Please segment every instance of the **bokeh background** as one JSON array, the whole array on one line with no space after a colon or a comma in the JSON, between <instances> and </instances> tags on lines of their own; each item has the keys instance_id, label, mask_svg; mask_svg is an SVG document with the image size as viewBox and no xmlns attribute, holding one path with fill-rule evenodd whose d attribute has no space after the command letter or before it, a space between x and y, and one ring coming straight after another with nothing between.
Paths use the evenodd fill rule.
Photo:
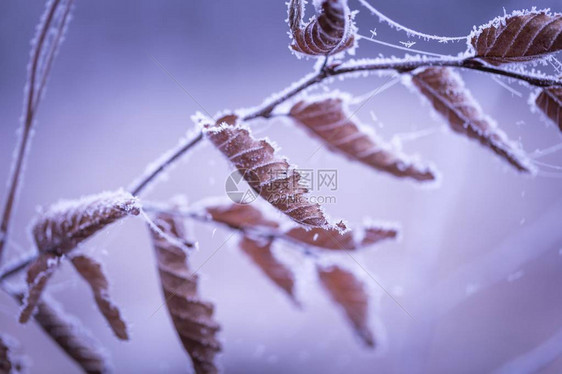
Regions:
<instances>
[{"instance_id":1,"label":"bokeh background","mask_svg":"<svg viewBox=\"0 0 562 374\"><path fill-rule=\"evenodd\" d=\"M216 319L223 325L224 351L218 360L227 373L461 373L492 372L553 337L551 353L530 359L531 366L516 365L525 373L539 367L542 373L561 373L562 257L562 207L560 169L542 166L543 173L534 178L518 175L490 152L450 132L417 96L399 83L368 101L356 115L389 141L397 134L426 134L403 142L404 151L434 162L444 176L439 188L425 188L375 172L322 149L310 157L319 144L298 128L279 119L251 123L256 133L276 140L290 160L302 167L338 169L337 202L326 207L331 215L359 225L365 218L401 223L402 241L386 242L354 256L415 319L410 318L379 286L363 274L373 296L372 314L379 345L375 350L364 349L311 274L312 263L293 248L278 247L278 254L294 265L300 279L299 295L305 307L298 311L236 247L237 237L231 238L201 270L201 294L216 303ZM143 1L112 1L76 2L74 16L54 67L41 109L13 227L8 259L33 248L26 229L38 206L129 185L150 163L194 126L189 118L199 108L152 59L158 59L208 112L252 106L312 70L313 60L297 60L288 50L285 0ZM117 342L96 309L89 291L67 265L56 275L48 289L70 312L76 314L111 352L117 372L185 372L191 370L162 302L149 236L142 219L129 219L106 230L83 247L103 261L112 280L112 293L131 325L132 341ZM1 1L0 7L0 176L8 177L20 114L30 42L44 2ZM374 5L388 16L416 30L441 35L465 35L475 26L507 11L535 6L562 10L559 1L378 0ZM559 131L528 110L528 88L502 80L522 95L514 94L484 73L462 72L469 88L507 133L530 153L562 143ZM192 203L209 196L224 196L224 181L231 170L220 154L203 143L144 197L157 202L183 193ZM21 350L32 359L31 373L78 372L78 368L32 323L24 327L16 323L17 306L7 295L0 294L0 330L19 339ZM197 268L230 234L227 230L197 223L192 230L201 247L191 260ZM357 20L361 35L376 28L377 38L394 43L411 39L379 22L354 0L349 0L352 8L360 10ZM387 78L373 76L330 85L360 96L380 86ZM455 54L466 49L462 43L442 44L413 39L420 50ZM357 56L372 57L382 54L401 56L405 52L361 41ZM562 151L538 159L552 165L562 165ZM334 259L362 274L348 255Z\"/></svg>"}]
</instances>

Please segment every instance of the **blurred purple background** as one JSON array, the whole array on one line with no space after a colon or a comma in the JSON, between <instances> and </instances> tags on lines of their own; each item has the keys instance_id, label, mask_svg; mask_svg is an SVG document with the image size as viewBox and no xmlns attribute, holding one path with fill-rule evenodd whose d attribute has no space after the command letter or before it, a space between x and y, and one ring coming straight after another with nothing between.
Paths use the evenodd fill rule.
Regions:
<instances>
[{"instance_id":1,"label":"blurred purple background","mask_svg":"<svg viewBox=\"0 0 562 374\"><path fill-rule=\"evenodd\" d=\"M338 169L337 203L326 207L330 214L358 225L366 218L402 223L402 241L388 242L354 256L416 320L412 319L367 276L373 299L372 315L380 345L374 352L363 348L338 310L310 274L312 264L293 248L277 248L283 257L294 263L301 279L298 290L305 309L297 310L236 247L237 238L232 238L201 270L201 293L216 303L216 317L223 327L224 352L218 360L227 373L463 373L490 372L546 341L562 327L562 229L561 171L530 178L516 174L490 152L450 132L413 93L398 83L363 106L357 115L386 139L433 128L437 131L403 144L404 151L434 162L444 176L440 188L428 189L375 172L322 149L309 159L319 143L294 126L279 119L252 123L255 133L275 140L290 159L301 167ZM76 2L74 16L54 67L41 109L13 227L8 259L32 247L26 231L37 206L128 185L150 163L194 126L189 117L200 109L150 57L158 59L208 112L253 106L312 70L313 61L296 59L288 50L285 1L176 0L163 2L115 1ZM65 265L48 288L69 312L76 314L110 350L117 372L184 372L192 368L164 309L148 233L142 219L131 219L109 228L85 245L87 251L102 259L112 280L112 293L132 327L132 341L123 343L116 340L97 311L86 285ZM0 6L0 160L0 176L7 178L20 114L30 42L44 2L1 1ZM382 0L372 3L386 15L414 29L440 35L460 35L504 12L536 5L562 11L560 1L428 1ZM559 131L529 111L527 87L504 81L523 94L518 98L484 73L462 72L468 87L508 134L531 153L561 143ZM145 196L148 201L165 200L176 194L185 194L192 203L208 196L224 196L224 182L231 169L219 153L203 143ZM17 305L6 295L0 294L0 330L17 338L33 362L32 373L78 372L78 368L32 323L24 327L16 324ZM201 249L192 259L196 269L231 234L226 230L196 223L193 230ZM376 27L377 38L394 43L411 39L381 23L354 0L349 5L361 11L357 19L361 35ZM373 76L328 86L360 95L376 88L387 79ZM440 53L464 51L463 43L442 44L414 39L416 48ZM379 53L402 56L404 52L361 41L357 57L376 57ZM544 366L542 373L562 372L562 356ZM562 151L540 158L541 162L562 166ZM358 267L347 255L340 255L339 261L352 269ZM380 123L370 120L372 111Z\"/></svg>"}]
</instances>

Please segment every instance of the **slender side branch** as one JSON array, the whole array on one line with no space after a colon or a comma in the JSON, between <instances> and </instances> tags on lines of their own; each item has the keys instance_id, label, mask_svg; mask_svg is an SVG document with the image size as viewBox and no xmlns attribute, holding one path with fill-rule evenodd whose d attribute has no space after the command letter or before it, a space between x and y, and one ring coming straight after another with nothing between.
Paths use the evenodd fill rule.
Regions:
<instances>
[{"instance_id":1,"label":"slender side branch","mask_svg":"<svg viewBox=\"0 0 562 374\"><path fill-rule=\"evenodd\" d=\"M330 74L325 63L324 66L315 74L308 76L301 80L301 82L284 93L280 94L277 98L270 102L263 105L263 107L258 109L253 113L247 115L242 118L243 121L248 121L259 117L264 118L269 118L273 110L279 105L306 89L324 80Z\"/></svg>"},{"instance_id":2,"label":"slender side branch","mask_svg":"<svg viewBox=\"0 0 562 374\"><path fill-rule=\"evenodd\" d=\"M148 186L150 182L154 180L158 175L169 167L185 153L203 139L203 133L199 132L197 136L174 151L164 159L150 171L147 175L143 177L130 189L133 196L137 196Z\"/></svg>"},{"instance_id":3,"label":"slender side branch","mask_svg":"<svg viewBox=\"0 0 562 374\"><path fill-rule=\"evenodd\" d=\"M21 271L26 269L37 257L37 253L33 253L28 255L17 261L7 265L4 268L0 269L0 282L1 282L10 277L16 275Z\"/></svg>"},{"instance_id":4,"label":"slender side branch","mask_svg":"<svg viewBox=\"0 0 562 374\"><path fill-rule=\"evenodd\" d=\"M421 67L442 66L469 69L507 77L527 82L530 85L539 87L562 86L562 80L525 74L488 65L474 58L457 58L451 57L450 59L436 58L429 58L421 60L415 60L403 59L392 61L376 61L378 60L367 61L361 64L344 63L339 65L325 65L315 74L303 80L298 84L280 95L272 101L264 103L262 106L244 117L243 120L251 120L259 117L266 118L270 117L275 107L295 96L304 90L330 77L350 75L363 72L376 71L392 70L403 73L411 71Z\"/></svg>"},{"instance_id":5,"label":"slender side branch","mask_svg":"<svg viewBox=\"0 0 562 374\"><path fill-rule=\"evenodd\" d=\"M36 38L36 43L32 53L28 76L28 84L24 107L24 117L21 136L16 150L15 157L9 181L0 224L0 260L8 235L10 223L19 186L21 182L23 168L30 144L30 139L35 116L48 75L58 47L61 41L64 30L68 21L73 0L68 1L58 25L57 33L52 44L48 42L49 33L53 25L57 20L57 10L62 0L54 0L46 12ZM45 60L41 60L46 47L48 51ZM43 65L45 70L40 71Z\"/></svg>"},{"instance_id":6,"label":"slender side branch","mask_svg":"<svg viewBox=\"0 0 562 374\"><path fill-rule=\"evenodd\" d=\"M328 74L330 76L342 75L359 72L383 70L394 70L400 72L407 72L422 67L438 66L470 69L507 77L527 82L528 84L539 87L562 86L562 80L525 74L488 65L474 58L461 59L457 58L446 59L440 58L434 58L417 61L400 60L382 63L375 60L363 64L351 66L341 65Z\"/></svg>"}]
</instances>

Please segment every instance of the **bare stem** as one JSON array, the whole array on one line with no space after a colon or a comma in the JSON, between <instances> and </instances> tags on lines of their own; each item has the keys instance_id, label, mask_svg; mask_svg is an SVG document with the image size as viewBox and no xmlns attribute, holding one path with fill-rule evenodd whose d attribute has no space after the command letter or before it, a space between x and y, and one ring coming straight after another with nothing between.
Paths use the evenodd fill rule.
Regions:
<instances>
[{"instance_id":1,"label":"bare stem","mask_svg":"<svg viewBox=\"0 0 562 374\"><path fill-rule=\"evenodd\" d=\"M34 119L46 78L47 70L42 78L38 76L38 72L41 54L46 41L47 35L55 16L60 0L54 0L47 12L38 35L35 47L33 51L29 72L29 79L24 111L24 118L21 136L16 150L16 154L12 170L8 184L7 193L2 213L0 225L0 261L8 236L10 223L19 186L21 182L23 167L30 143L29 141L32 130ZM52 47L52 52L48 56L46 63L49 70L55 53L57 43L61 42L58 36L55 43ZM63 29L68 17L68 10L64 15L61 26ZM38 79L41 79L40 86L36 87Z\"/></svg>"},{"instance_id":2,"label":"bare stem","mask_svg":"<svg viewBox=\"0 0 562 374\"><path fill-rule=\"evenodd\" d=\"M460 59L456 58L445 59L441 58L435 58L416 61L406 59L391 61L392 62L372 60L361 64L344 63L336 66L325 65L316 73L303 78L300 83L284 91L273 100L265 103L253 112L245 116L243 120L251 120L259 117L268 118L272 115L272 112L277 106L312 86L321 82L330 77L350 75L357 73L376 71L393 70L402 73L413 71L418 68L436 66L461 68L475 70L520 80L537 87L562 86L562 80L558 79L535 76L499 68L485 64L473 58Z\"/></svg>"},{"instance_id":3,"label":"bare stem","mask_svg":"<svg viewBox=\"0 0 562 374\"><path fill-rule=\"evenodd\" d=\"M329 76L328 75L326 67L325 67L319 71L315 74L306 77L297 85L286 92L280 94L277 98L258 109L253 113L249 114L242 118L243 121L248 121L260 117L265 118L269 118L273 110L280 104L286 101L299 93L307 88L319 83Z\"/></svg>"},{"instance_id":4,"label":"bare stem","mask_svg":"<svg viewBox=\"0 0 562 374\"><path fill-rule=\"evenodd\" d=\"M525 74L488 65L476 59L472 58L461 59L457 58L444 59L442 58L436 58L417 61L400 60L389 62L379 62L375 60L358 65L343 64L335 68L328 76L342 75L360 72L383 70L394 70L400 72L408 72L423 67L437 66L470 69L507 77L523 81L533 86L539 87L562 86L562 80Z\"/></svg>"},{"instance_id":5,"label":"bare stem","mask_svg":"<svg viewBox=\"0 0 562 374\"><path fill-rule=\"evenodd\" d=\"M26 256L18 261L8 265L4 268L1 269L0 276L0 282L5 280L12 276L17 275L20 271L24 270L37 258L37 254L33 253Z\"/></svg>"},{"instance_id":6,"label":"bare stem","mask_svg":"<svg viewBox=\"0 0 562 374\"><path fill-rule=\"evenodd\" d=\"M203 139L203 133L199 132L195 138L180 147L163 160L149 173L138 182L135 186L131 188L131 194L135 196L139 195L159 174L165 170L170 166L184 154Z\"/></svg>"}]
</instances>

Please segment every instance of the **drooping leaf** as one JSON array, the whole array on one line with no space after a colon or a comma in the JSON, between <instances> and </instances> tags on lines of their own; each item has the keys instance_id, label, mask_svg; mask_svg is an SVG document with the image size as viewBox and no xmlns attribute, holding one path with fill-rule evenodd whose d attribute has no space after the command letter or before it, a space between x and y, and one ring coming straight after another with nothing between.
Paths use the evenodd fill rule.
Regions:
<instances>
[{"instance_id":1,"label":"drooping leaf","mask_svg":"<svg viewBox=\"0 0 562 374\"><path fill-rule=\"evenodd\" d=\"M236 122L236 116L227 116L213 124L209 122L203 123L205 135L235 166L253 190L269 203L295 221L303 225L313 227L331 227L319 204L309 202L308 189L301 183L301 176L299 172L291 168L286 159L277 157L273 146L266 139L256 140L251 134L249 128ZM200 121L209 121L201 118Z\"/></svg>"},{"instance_id":2,"label":"drooping leaf","mask_svg":"<svg viewBox=\"0 0 562 374\"><path fill-rule=\"evenodd\" d=\"M182 248L172 243L155 230L151 229L152 238L155 250L160 278L166 304L175 327L185 349L191 358L196 374L218 373L218 370L214 362L214 357L221 349L221 345L216 336L220 327L213 318L214 308L213 304L202 300L197 289L198 277L189 270L187 255ZM162 232L182 242L187 243L185 235L182 229L182 223L167 215L161 214L155 218L154 222Z\"/></svg>"},{"instance_id":3,"label":"drooping leaf","mask_svg":"<svg viewBox=\"0 0 562 374\"><path fill-rule=\"evenodd\" d=\"M537 97L535 103L540 110L549 118L556 124L557 124L562 132L562 87L549 87L542 89Z\"/></svg>"},{"instance_id":4,"label":"drooping leaf","mask_svg":"<svg viewBox=\"0 0 562 374\"><path fill-rule=\"evenodd\" d=\"M87 373L107 373L111 372L111 366L106 352L98 341L92 337L91 333L85 329L78 319L65 313L60 306L50 298L43 298L38 304L37 312L34 316L34 318L44 331Z\"/></svg>"},{"instance_id":5,"label":"drooping leaf","mask_svg":"<svg viewBox=\"0 0 562 374\"><path fill-rule=\"evenodd\" d=\"M297 244L333 250L357 250L387 239L395 239L398 235L398 230L392 227L373 224L368 224L362 227L345 231L347 227L341 226L340 230L333 228L329 229L315 228L307 229L300 227L295 227L285 231L279 229L279 223L271 220L253 205L225 204L221 205L208 205L204 208L214 222L225 224L233 228L246 231L252 228L252 235L259 236L263 239L285 239Z\"/></svg>"},{"instance_id":6,"label":"drooping leaf","mask_svg":"<svg viewBox=\"0 0 562 374\"><path fill-rule=\"evenodd\" d=\"M19 320L20 323L26 323L33 314L40 299L44 289L49 279L57 268L59 263L59 259L55 254L49 253L41 253L35 261L28 267L26 279L28 287L25 297L23 298L22 309L20 313Z\"/></svg>"},{"instance_id":7,"label":"drooping leaf","mask_svg":"<svg viewBox=\"0 0 562 374\"><path fill-rule=\"evenodd\" d=\"M19 373L23 372L24 368L22 364L21 358L14 355L15 341L12 337L2 334L0 334L0 373L4 374L12 374Z\"/></svg>"},{"instance_id":8,"label":"drooping leaf","mask_svg":"<svg viewBox=\"0 0 562 374\"><path fill-rule=\"evenodd\" d=\"M364 342L367 346L374 347L375 343L372 331L369 326L369 298L364 288L363 283L356 278L352 273L337 266L322 267L318 265L317 270L320 281L335 303L342 307L348 319L353 326L357 334Z\"/></svg>"},{"instance_id":9,"label":"drooping leaf","mask_svg":"<svg viewBox=\"0 0 562 374\"><path fill-rule=\"evenodd\" d=\"M358 230L349 230L343 233L334 229L318 229L316 228L308 230L298 227L292 229L285 233L286 236L303 243L325 249L336 250L357 250L371 245L383 240L396 238L398 234L397 230L393 228L387 228L379 226L368 226Z\"/></svg>"},{"instance_id":10,"label":"drooping leaf","mask_svg":"<svg viewBox=\"0 0 562 374\"><path fill-rule=\"evenodd\" d=\"M115 221L128 215L138 215L141 207L135 197L121 190L116 192L104 193L87 197L79 200L59 202L38 217L32 228L32 233L40 254L28 269L27 276L28 291L23 301L23 307L19 319L21 323L27 322L33 313L48 280L58 265L58 258L72 250L80 243Z\"/></svg>"},{"instance_id":11,"label":"drooping leaf","mask_svg":"<svg viewBox=\"0 0 562 374\"><path fill-rule=\"evenodd\" d=\"M352 114L348 110L347 105L341 97L322 99L313 99L298 102L292 107L290 114L297 122L328 146L331 150L344 154L349 158L360 162L378 170L400 177L406 177L421 181L435 180L435 173L430 167L417 164L407 157L394 150L373 134L368 133L351 120Z\"/></svg>"},{"instance_id":12,"label":"drooping leaf","mask_svg":"<svg viewBox=\"0 0 562 374\"><path fill-rule=\"evenodd\" d=\"M558 51L562 49L562 14L551 14L547 11L532 11L530 12L514 12L513 14L497 18L479 28L471 35L470 42L475 51L476 57L494 65L498 65L506 63L530 61Z\"/></svg>"},{"instance_id":13,"label":"drooping leaf","mask_svg":"<svg viewBox=\"0 0 562 374\"><path fill-rule=\"evenodd\" d=\"M280 288L289 295L290 298L297 304L298 304L295 294L295 277L292 271L283 263L276 259L271 249L272 241L271 239L256 239L245 236L241 240L239 244L240 249L249 256L256 265L262 270L264 274Z\"/></svg>"},{"instance_id":14,"label":"drooping leaf","mask_svg":"<svg viewBox=\"0 0 562 374\"><path fill-rule=\"evenodd\" d=\"M140 214L140 205L138 200L129 193L121 190L113 192L108 192L90 196L78 200L62 201L52 206L45 212L39 216L34 225L32 231L37 247L42 252L52 252L60 255L65 254L75 248L78 244L87 239L108 225L126 216Z\"/></svg>"},{"instance_id":15,"label":"drooping leaf","mask_svg":"<svg viewBox=\"0 0 562 374\"><path fill-rule=\"evenodd\" d=\"M261 226L275 228L280 224L265 217L261 211L249 204L226 204L224 205L220 205L206 206L205 209L213 221L221 223L237 229L253 228Z\"/></svg>"},{"instance_id":16,"label":"drooping leaf","mask_svg":"<svg viewBox=\"0 0 562 374\"><path fill-rule=\"evenodd\" d=\"M127 326L121 315L119 308L112 302L109 296L109 282L103 271L101 264L92 258L84 255L73 256L71 260L74 267L83 278L87 281L91 288L98 308L109 324L115 334L119 339L128 340Z\"/></svg>"},{"instance_id":17,"label":"drooping leaf","mask_svg":"<svg viewBox=\"0 0 562 374\"><path fill-rule=\"evenodd\" d=\"M303 25L302 18L304 10L302 1L293 1L289 2L289 24L293 38L293 42L290 47L295 51L306 55L317 56L332 55L353 47L355 40L355 27L353 23L353 17L347 5L347 0L322 0L317 14L305 25Z\"/></svg>"},{"instance_id":18,"label":"drooping leaf","mask_svg":"<svg viewBox=\"0 0 562 374\"><path fill-rule=\"evenodd\" d=\"M413 82L423 95L428 98L435 110L445 118L453 130L470 138L477 140L485 147L490 149L520 171L529 173L534 172L535 169L530 160L518 144L509 140L506 135L491 118L485 115L479 105L473 98L470 92L464 85L462 78L455 72L449 68L437 67L430 67L414 75Z\"/></svg>"}]
</instances>

